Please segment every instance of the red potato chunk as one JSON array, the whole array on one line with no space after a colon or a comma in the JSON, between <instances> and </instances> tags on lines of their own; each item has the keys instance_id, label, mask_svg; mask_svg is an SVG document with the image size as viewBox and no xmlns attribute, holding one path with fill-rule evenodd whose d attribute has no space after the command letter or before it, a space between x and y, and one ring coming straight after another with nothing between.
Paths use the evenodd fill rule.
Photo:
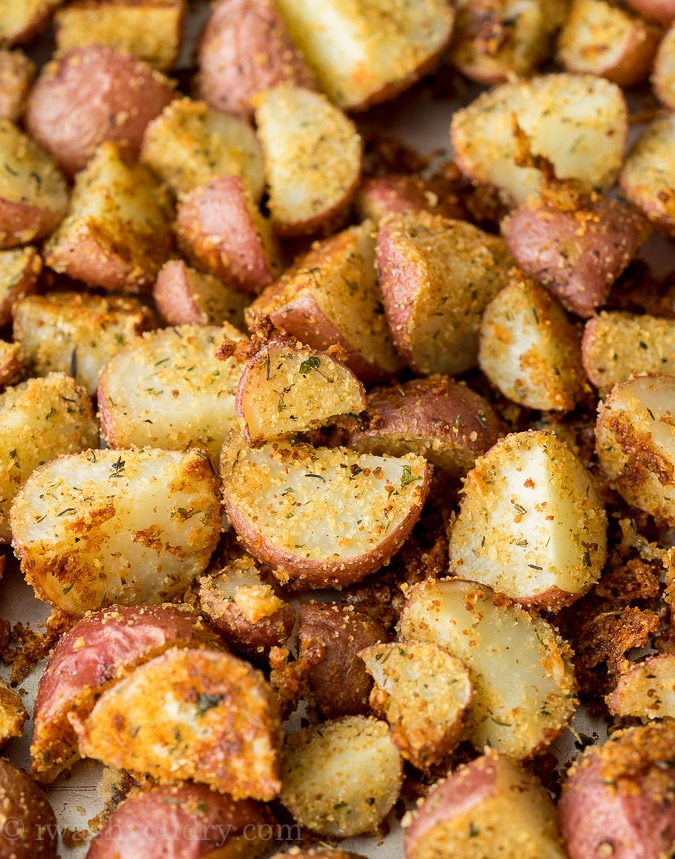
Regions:
<instances>
[{"instance_id":1,"label":"red potato chunk","mask_svg":"<svg viewBox=\"0 0 675 859\"><path fill-rule=\"evenodd\" d=\"M0 48L0 117L16 122L20 118L24 111L27 95L35 74L36 68L35 64L30 58L20 51L11 51Z\"/></svg>"},{"instance_id":2,"label":"red potato chunk","mask_svg":"<svg viewBox=\"0 0 675 859\"><path fill-rule=\"evenodd\" d=\"M451 219L462 219L465 215L465 211L457 196L453 195L444 196L436 191L433 187L419 176L406 174L391 174L391 175L371 177L363 181L356 195L355 204L361 220L370 219L377 223L390 214L399 214L409 211L427 211L431 214L439 214Z\"/></svg>"},{"instance_id":3,"label":"red potato chunk","mask_svg":"<svg viewBox=\"0 0 675 859\"><path fill-rule=\"evenodd\" d=\"M671 110L675 110L675 23L672 23L660 43L654 62L651 79L652 86L656 95L663 104Z\"/></svg>"},{"instance_id":4,"label":"red potato chunk","mask_svg":"<svg viewBox=\"0 0 675 859\"><path fill-rule=\"evenodd\" d=\"M2 807L3 826L0 832L0 855L9 859L56 859L58 843L56 817L47 797L36 784L22 769L6 760L0 760L0 803Z\"/></svg>"},{"instance_id":5,"label":"red potato chunk","mask_svg":"<svg viewBox=\"0 0 675 859\"><path fill-rule=\"evenodd\" d=\"M166 263L159 271L153 289L153 298L160 315L169 326L178 326L186 324L219 325L226 322L241 330L245 329L244 312L249 303L249 296L214 277L191 268L181 260L174 259Z\"/></svg>"},{"instance_id":6,"label":"red potato chunk","mask_svg":"<svg viewBox=\"0 0 675 859\"><path fill-rule=\"evenodd\" d=\"M0 251L0 325L4 326L12 321L15 305L24 297L34 292L37 288L37 281L42 268L42 259L35 247L29 246L24 248Z\"/></svg>"},{"instance_id":7,"label":"red potato chunk","mask_svg":"<svg viewBox=\"0 0 675 859\"><path fill-rule=\"evenodd\" d=\"M675 20L675 0L627 0L628 4L639 13L649 20L654 20L662 24L668 24Z\"/></svg>"}]
</instances>

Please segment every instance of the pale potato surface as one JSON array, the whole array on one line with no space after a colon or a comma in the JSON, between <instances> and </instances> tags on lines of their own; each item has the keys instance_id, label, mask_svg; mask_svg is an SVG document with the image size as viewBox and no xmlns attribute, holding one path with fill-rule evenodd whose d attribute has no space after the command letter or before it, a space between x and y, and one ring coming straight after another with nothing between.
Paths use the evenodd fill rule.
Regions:
<instances>
[{"instance_id":1,"label":"pale potato surface","mask_svg":"<svg viewBox=\"0 0 675 859\"><path fill-rule=\"evenodd\" d=\"M19 50L12 51L5 49L0 49L0 117L15 122L20 118L23 113L27 94L35 74L36 64L25 54Z\"/></svg>"},{"instance_id":2,"label":"pale potato surface","mask_svg":"<svg viewBox=\"0 0 675 859\"><path fill-rule=\"evenodd\" d=\"M675 110L675 23L671 23L659 46L654 62L651 79L652 85L655 93L662 103L671 110Z\"/></svg>"},{"instance_id":3,"label":"pale potato surface","mask_svg":"<svg viewBox=\"0 0 675 859\"><path fill-rule=\"evenodd\" d=\"M637 717L645 721L654 719L675 718L675 654L663 653L647 658L641 662L630 667L620 675L616 687L605 699L612 714L625 717Z\"/></svg>"},{"instance_id":4,"label":"pale potato surface","mask_svg":"<svg viewBox=\"0 0 675 859\"><path fill-rule=\"evenodd\" d=\"M0 251L0 325L6 325L12 321L16 303L25 296L37 290L37 279L42 269L42 259L34 245L25 247Z\"/></svg>"}]
</instances>

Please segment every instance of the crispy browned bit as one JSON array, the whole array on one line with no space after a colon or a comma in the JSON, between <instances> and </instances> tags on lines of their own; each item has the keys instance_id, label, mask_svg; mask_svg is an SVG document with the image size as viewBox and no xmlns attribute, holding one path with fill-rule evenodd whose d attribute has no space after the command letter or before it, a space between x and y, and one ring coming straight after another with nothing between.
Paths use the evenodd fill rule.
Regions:
<instances>
[{"instance_id":1,"label":"crispy browned bit","mask_svg":"<svg viewBox=\"0 0 675 859\"><path fill-rule=\"evenodd\" d=\"M369 130L360 129L364 142L365 148L363 166L363 176L381 176L393 173L414 173L422 171L426 165L426 159L421 156L411 147L406 145L399 139L393 136L384 134L379 130Z\"/></svg>"},{"instance_id":2,"label":"crispy browned bit","mask_svg":"<svg viewBox=\"0 0 675 859\"><path fill-rule=\"evenodd\" d=\"M60 637L72 627L77 619L67 614L54 609L48 618L44 632L33 631L29 626L19 622L12 627L10 644L3 652L2 656L3 660L11 665L10 683L15 686L22 682L31 672L39 661L47 656L52 647L56 644Z\"/></svg>"},{"instance_id":3,"label":"crispy browned bit","mask_svg":"<svg viewBox=\"0 0 675 859\"><path fill-rule=\"evenodd\" d=\"M269 680L277 695L282 718L288 717L297 706L307 689L309 673L322 657L324 648L318 641L311 648L307 648L300 658L289 662L290 652L287 648L277 647L272 647L269 653L270 675Z\"/></svg>"}]
</instances>

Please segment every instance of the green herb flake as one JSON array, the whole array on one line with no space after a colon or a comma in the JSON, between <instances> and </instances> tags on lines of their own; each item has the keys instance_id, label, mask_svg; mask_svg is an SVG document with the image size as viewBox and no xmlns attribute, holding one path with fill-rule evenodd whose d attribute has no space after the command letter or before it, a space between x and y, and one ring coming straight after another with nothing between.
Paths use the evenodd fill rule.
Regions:
<instances>
[{"instance_id":1,"label":"green herb flake","mask_svg":"<svg viewBox=\"0 0 675 859\"><path fill-rule=\"evenodd\" d=\"M199 693L197 698L196 705L199 715L202 716L211 709L219 705L224 698L224 695L220 694Z\"/></svg>"},{"instance_id":2,"label":"green herb flake","mask_svg":"<svg viewBox=\"0 0 675 859\"><path fill-rule=\"evenodd\" d=\"M302 361L300 365L299 372L304 376L308 375L311 372L318 369L320 365L320 359L315 356L311 356L306 359Z\"/></svg>"},{"instance_id":3,"label":"green herb flake","mask_svg":"<svg viewBox=\"0 0 675 859\"><path fill-rule=\"evenodd\" d=\"M405 487L419 480L421 480L421 476L417 476L413 475L412 470L410 466L406 464L402 466L401 481L401 487Z\"/></svg>"}]
</instances>

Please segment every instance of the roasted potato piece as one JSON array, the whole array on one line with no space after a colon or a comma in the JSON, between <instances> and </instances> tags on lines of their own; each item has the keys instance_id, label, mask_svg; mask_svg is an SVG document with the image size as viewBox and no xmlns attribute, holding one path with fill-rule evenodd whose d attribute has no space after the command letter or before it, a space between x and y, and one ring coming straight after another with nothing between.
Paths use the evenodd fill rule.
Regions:
<instances>
[{"instance_id":1,"label":"roasted potato piece","mask_svg":"<svg viewBox=\"0 0 675 859\"><path fill-rule=\"evenodd\" d=\"M459 742L464 731L464 717L471 704L473 691L468 669L462 662L443 648L430 641L407 641L372 645L361 651L360 655L376 684L369 697L373 710L390 724L393 738L403 757L420 769L426 769L442 760Z\"/></svg>"},{"instance_id":2,"label":"roasted potato piece","mask_svg":"<svg viewBox=\"0 0 675 859\"><path fill-rule=\"evenodd\" d=\"M0 801L3 811L4 824L0 833L0 855L9 859L57 859L58 829L55 814L46 796L24 771L7 760L2 759L0 763Z\"/></svg>"},{"instance_id":3,"label":"roasted potato piece","mask_svg":"<svg viewBox=\"0 0 675 859\"><path fill-rule=\"evenodd\" d=\"M45 263L56 271L83 281L90 286L98 286L111 291L146 292L151 290L158 270L170 254L172 246L168 200L154 174L144 164L128 164L122 157L115 143L105 142L98 148L95 155L76 179L69 214L45 246Z\"/></svg>"},{"instance_id":4,"label":"roasted potato piece","mask_svg":"<svg viewBox=\"0 0 675 859\"><path fill-rule=\"evenodd\" d=\"M651 79L653 90L662 103L671 110L675 110L675 22L668 29L659 46L654 62Z\"/></svg>"},{"instance_id":5,"label":"roasted potato piece","mask_svg":"<svg viewBox=\"0 0 675 859\"><path fill-rule=\"evenodd\" d=\"M600 464L611 484L629 504L652 515L659 521L671 526L675 523L675 376L647 376L635 378L614 387L599 409L596 428L596 447Z\"/></svg>"},{"instance_id":6,"label":"roasted potato piece","mask_svg":"<svg viewBox=\"0 0 675 859\"><path fill-rule=\"evenodd\" d=\"M68 209L68 192L65 179L49 154L7 119L0 119L0 159L4 168L0 173L0 249L9 248L35 241L49 235L62 220Z\"/></svg>"},{"instance_id":7,"label":"roasted potato piece","mask_svg":"<svg viewBox=\"0 0 675 859\"><path fill-rule=\"evenodd\" d=\"M665 235L675 238L675 140L675 113L671 112L656 119L644 129L626 159L619 178L621 192L628 201L639 210Z\"/></svg>"},{"instance_id":8,"label":"roasted potato piece","mask_svg":"<svg viewBox=\"0 0 675 859\"><path fill-rule=\"evenodd\" d=\"M26 368L20 346L16 343L0 340L0 390L10 385L16 384L24 377Z\"/></svg>"},{"instance_id":9,"label":"roasted potato piece","mask_svg":"<svg viewBox=\"0 0 675 859\"><path fill-rule=\"evenodd\" d=\"M178 205L175 229L180 249L196 266L244 292L257 293L274 281L280 270L279 252L268 222L251 201L242 181L238 176L224 176L216 179L186 194Z\"/></svg>"},{"instance_id":10,"label":"roasted potato piece","mask_svg":"<svg viewBox=\"0 0 675 859\"><path fill-rule=\"evenodd\" d=\"M314 78L301 53L291 41L285 24L273 0L220 0L214 6L201 34L198 50L199 75L198 82L200 96L214 109L251 118L254 108L251 99L257 92L285 83L311 89L315 88Z\"/></svg>"},{"instance_id":11,"label":"roasted potato piece","mask_svg":"<svg viewBox=\"0 0 675 859\"><path fill-rule=\"evenodd\" d=\"M0 543L8 543L11 538L9 519L10 506L21 485L37 467L62 454L78 452L98 444L98 429L91 402L86 392L69 377L61 373L54 373L42 378L30 379L6 390L0 396L0 463Z\"/></svg>"},{"instance_id":12,"label":"roasted potato piece","mask_svg":"<svg viewBox=\"0 0 675 859\"><path fill-rule=\"evenodd\" d=\"M146 330L155 327L156 320L152 311L133 296L101 296L83 292L52 292L20 299L15 306L13 331L15 341L20 345L28 367L33 374L43 376L54 371L72 375L92 396L97 392L99 372L118 350Z\"/></svg>"},{"instance_id":13,"label":"roasted potato piece","mask_svg":"<svg viewBox=\"0 0 675 859\"><path fill-rule=\"evenodd\" d=\"M71 721L77 733L81 755L140 774L148 774L161 783L190 778L239 799L247 797L269 801L279 792L278 752L281 724L274 693L262 674L245 661L225 652L172 648L143 664L104 692L87 718L81 721L71 714Z\"/></svg>"},{"instance_id":14,"label":"roasted potato piece","mask_svg":"<svg viewBox=\"0 0 675 859\"><path fill-rule=\"evenodd\" d=\"M548 289L571 312L586 318L605 302L613 283L626 267L639 247L647 237L649 231L643 218L623 203L593 194L579 194L568 207L567 201L553 200L548 196L531 199L510 213L502 222L502 233L519 267Z\"/></svg>"},{"instance_id":15,"label":"roasted potato piece","mask_svg":"<svg viewBox=\"0 0 675 859\"><path fill-rule=\"evenodd\" d=\"M34 62L20 50L13 51L0 49L0 118L16 122L23 114L28 91L35 75L36 67Z\"/></svg>"},{"instance_id":16,"label":"roasted potato piece","mask_svg":"<svg viewBox=\"0 0 675 859\"><path fill-rule=\"evenodd\" d=\"M584 367L590 381L600 392L602 396L606 395L614 385L627 381L633 373L641 374L658 374L675 376L675 320L645 314L641 315L618 311L602 313L589 320L585 326L582 342L582 352Z\"/></svg>"},{"instance_id":17,"label":"roasted potato piece","mask_svg":"<svg viewBox=\"0 0 675 859\"><path fill-rule=\"evenodd\" d=\"M399 624L399 634L404 642L414 640L433 641L463 661L469 669L474 689L473 703L468 716L468 736L479 751L488 745L515 758L528 758L550 743L568 723L576 708L576 684L571 664L569 647L550 624L502 598L497 600L489 588L457 578L441 581L428 580L410 588Z\"/></svg>"},{"instance_id":18,"label":"roasted potato piece","mask_svg":"<svg viewBox=\"0 0 675 859\"><path fill-rule=\"evenodd\" d=\"M461 767L436 785L415 812L405 834L405 854L408 859L447 859L452 857L499 856L508 859L565 859L566 855L561 843L556 823L555 806L538 779L503 755L489 749L484 755Z\"/></svg>"},{"instance_id":19,"label":"roasted potato piece","mask_svg":"<svg viewBox=\"0 0 675 859\"><path fill-rule=\"evenodd\" d=\"M672 752L675 745L675 722L665 722L614 732L604 744L589 748L572 767L564 784L559 807L560 825L569 859L586 859L610 855L616 859L636 859L641 856L658 858L670 856L675 848L675 806L672 801L675 784L672 762Z\"/></svg>"},{"instance_id":20,"label":"roasted potato piece","mask_svg":"<svg viewBox=\"0 0 675 859\"><path fill-rule=\"evenodd\" d=\"M542 287L526 278L517 275L512 277L511 282L494 297L483 313L480 325L478 362L481 370L502 394L514 402L532 409L568 411L574 408L584 391L584 373L582 364L579 333L556 300Z\"/></svg>"},{"instance_id":21,"label":"roasted potato piece","mask_svg":"<svg viewBox=\"0 0 675 859\"><path fill-rule=\"evenodd\" d=\"M377 0L365 7L356 0L276 0L276 4L286 22L292 39L300 48L315 74L321 89L340 107L347 110L361 110L394 96L413 83L435 64L447 45L452 31L454 12L445 0L418 0L413 4L403 4L389 0Z\"/></svg>"},{"instance_id":22,"label":"roasted potato piece","mask_svg":"<svg viewBox=\"0 0 675 859\"><path fill-rule=\"evenodd\" d=\"M674 0L627 0L628 5L649 20L654 20L661 23L667 25L675 19L675 4Z\"/></svg>"},{"instance_id":23,"label":"roasted potato piece","mask_svg":"<svg viewBox=\"0 0 675 859\"><path fill-rule=\"evenodd\" d=\"M397 349L413 370L420 374L443 373L451 375L462 373L476 364L478 355L478 329L483 308L507 282L507 252L501 240L466 222L450 220L423 212L413 212L387 218L380 224L377 240L377 263L386 317Z\"/></svg>"},{"instance_id":24,"label":"roasted potato piece","mask_svg":"<svg viewBox=\"0 0 675 859\"><path fill-rule=\"evenodd\" d=\"M499 83L517 77L528 77L552 52L554 35L563 22L567 13L567 0L554 0L550 3L539 0L459 0L456 4L457 14L450 53L453 64L470 79L487 84Z\"/></svg>"},{"instance_id":25,"label":"roasted potato piece","mask_svg":"<svg viewBox=\"0 0 675 859\"><path fill-rule=\"evenodd\" d=\"M186 4L185 0L115 0L100 2L96 0L75 0L59 10L55 15L56 43L59 52L64 53L76 48L97 44L107 45L135 56L162 71L170 69L176 60L181 46L183 21Z\"/></svg>"},{"instance_id":26,"label":"roasted potato piece","mask_svg":"<svg viewBox=\"0 0 675 859\"><path fill-rule=\"evenodd\" d=\"M245 329L244 310L250 302L250 296L210 275L191 268L183 260L175 259L166 263L159 271L153 289L153 299L160 314L168 325L177 326L186 324L217 325L228 323L239 329Z\"/></svg>"},{"instance_id":27,"label":"roasted potato piece","mask_svg":"<svg viewBox=\"0 0 675 859\"><path fill-rule=\"evenodd\" d=\"M630 667L620 675L615 688L605 699L611 714L624 717L629 716L639 717L645 721L653 719L675 718L675 654L663 653L648 658Z\"/></svg>"},{"instance_id":28,"label":"roasted potato piece","mask_svg":"<svg viewBox=\"0 0 675 859\"><path fill-rule=\"evenodd\" d=\"M347 445L361 452L399 456L412 452L424 456L436 466L455 476L464 475L473 465L477 456L497 441L501 431L501 422L487 400L467 386L444 376L432 376L386 387L371 389L367 395L367 419L365 425L351 432L348 437Z\"/></svg>"},{"instance_id":29,"label":"roasted potato piece","mask_svg":"<svg viewBox=\"0 0 675 859\"><path fill-rule=\"evenodd\" d=\"M192 447L204 448L215 465L218 460L221 444L229 429L236 425L235 399L241 368L232 357L223 362L215 357L216 348L224 335L232 339L242 339L243 335L230 326L217 327L213 326L188 325L177 328L167 328L147 333L116 353L100 373L98 395L101 429L109 448L120 448L149 446L180 451Z\"/></svg>"},{"instance_id":30,"label":"roasted potato piece","mask_svg":"<svg viewBox=\"0 0 675 859\"><path fill-rule=\"evenodd\" d=\"M365 648L385 640L387 636L384 628L381 624L353 606L330 603L305 603L300 606L298 636L300 657L311 653L318 646L320 650L318 661L309 669L308 678L314 700L324 717L329 718L366 713L368 708L368 699L372 686L372 681L359 654Z\"/></svg>"},{"instance_id":31,"label":"roasted potato piece","mask_svg":"<svg viewBox=\"0 0 675 859\"><path fill-rule=\"evenodd\" d=\"M24 248L0 251L0 325L4 326L12 321L15 306L18 301L36 290L38 277L42 269L42 260L36 248L31 245Z\"/></svg>"},{"instance_id":32,"label":"roasted potato piece","mask_svg":"<svg viewBox=\"0 0 675 859\"><path fill-rule=\"evenodd\" d=\"M60 456L35 470L21 488L12 505L10 519L14 551L20 559L22 572L40 598L67 613L80 615L110 603L158 603L182 593L189 584L203 573L219 539L221 514L215 477L205 452L196 448L184 453L147 448L142 451L99 450Z\"/></svg>"},{"instance_id":33,"label":"roasted potato piece","mask_svg":"<svg viewBox=\"0 0 675 859\"><path fill-rule=\"evenodd\" d=\"M274 340L266 342L249 360L242 371L237 391L236 405L240 426L247 441L253 446L277 438L281 438L331 423L337 416L362 412L366 406L365 392L362 384L344 364L329 354L304 347L298 342Z\"/></svg>"},{"instance_id":34,"label":"roasted potato piece","mask_svg":"<svg viewBox=\"0 0 675 859\"><path fill-rule=\"evenodd\" d=\"M554 611L582 596L600 577L607 555L607 519L603 504L584 465L560 437L544 430L531 430L506 436L481 457L466 477L459 512L450 532L450 566L464 577L481 582L520 602Z\"/></svg>"},{"instance_id":35,"label":"roasted potato piece","mask_svg":"<svg viewBox=\"0 0 675 859\"><path fill-rule=\"evenodd\" d=\"M617 85L595 76L560 73L534 77L530 80L504 83L483 94L453 115L451 126L451 138L458 166L473 181L492 185L508 193L518 205L540 189L541 172L532 166L520 167L515 163L516 145L514 119L530 140L532 150L552 162L558 178L576 178L598 188L609 186L616 177L622 164L627 136L627 110L623 94Z\"/></svg>"},{"instance_id":36,"label":"roasted potato piece","mask_svg":"<svg viewBox=\"0 0 675 859\"><path fill-rule=\"evenodd\" d=\"M366 859L362 855L350 852L349 853L331 848L321 847L316 849L312 848L305 850L301 850L297 847L291 849L288 853L282 852L274 854L273 859L282 859L291 855L295 859L314 859L317 857L325 857L325 859Z\"/></svg>"},{"instance_id":37,"label":"roasted potato piece","mask_svg":"<svg viewBox=\"0 0 675 859\"><path fill-rule=\"evenodd\" d=\"M149 122L161 112L174 96L173 84L141 60L107 45L92 44L73 49L44 67L30 93L25 120L28 131L55 159L64 171L71 175L83 169L91 159L99 145L106 141L115 142L122 156L132 159L138 156L144 131Z\"/></svg>"},{"instance_id":38,"label":"roasted potato piece","mask_svg":"<svg viewBox=\"0 0 675 859\"><path fill-rule=\"evenodd\" d=\"M256 94L254 101L257 128L264 155L271 219L277 233L290 236L316 233L323 225L337 222L356 191L361 175L362 142L355 126L346 115L323 95L307 89L287 84L281 84Z\"/></svg>"},{"instance_id":39,"label":"roasted potato piece","mask_svg":"<svg viewBox=\"0 0 675 859\"><path fill-rule=\"evenodd\" d=\"M126 675L137 666L171 647L196 647L216 644L215 637L206 630L198 617L186 608L167 604L147 606L114 606L88 615L79 621L59 640L39 681L34 708L34 725L31 747L32 774L43 783L49 783L78 759L77 739L69 721L69 713L74 713L81 720L87 717L103 690Z\"/></svg>"},{"instance_id":40,"label":"roasted potato piece","mask_svg":"<svg viewBox=\"0 0 675 859\"><path fill-rule=\"evenodd\" d=\"M232 648L254 657L266 652L272 647L283 644L290 636L295 624L296 612L291 604L278 597L273 587L267 582L251 557L245 556L230 563L214 575L204 577L200 580L199 597L200 608Z\"/></svg>"},{"instance_id":41,"label":"roasted potato piece","mask_svg":"<svg viewBox=\"0 0 675 859\"><path fill-rule=\"evenodd\" d=\"M30 43L33 39L47 23L56 8L61 4L64 0L10 0L3 4L2 14L0 18L0 44L19 45Z\"/></svg>"},{"instance_id":42,"label":"roasted potato piece","mask_svg":"<svg viewBox=\"0 0 675 859\"><path fill-rule=\"evenodd\" d=\"M344 349L344 362L366 384L386 379L402 368L402 362L394 351L389 330L381 310L382 295L375 278L375 247L372 222L365 222L359 226L351 227L323 242L315 245L251 304L247 317L253 327L256 315L269 316L274 325L317 350L326 352L332 344Z\"/></svg>"},{"instance_id":43,"label":"roasted potato piece","mask_svg":"<svg viewBox=\"0 0 675 859\"><path fill-rule=\"evenodd\" d=\"M393 174L382 176L373 176L363 181L356 194L355 205L361 220L370 219L378 223L387 215L399 214L410 211L427 211L431 214L439 214L451 219L462 219L465 213L461 203L453 196L449 195L445 197L438 193L433 186L418 175L400 174Z\"/></svg>"},{"instance_id":44,"label":"roasted potato piece","mask_svg":"<svg viewBox=\"0 0 675 859\"><path fill-rule=\"evenodd\" d=\"M0 746L4 745L9 739L22 736L25 723L28 718L28 713L19 693L10 687L5 680L0 679Z\"/></svg>"},{"instance_id":45,"label":"roasted potato piece","mask_svg":"<svg viewBox=\"0 0 675 859\"><path fill-rule=\"evenodd\" d=\"M177 98L172 101L157 118L148 125L144 135L141 157L180 196L223 175L235 175L241 178L253 200L258 202L264 188L265 178L261 148L253 130L246 121L210 109L205 103L187 98Z\"/></svg>"},{"instance_id":46,"label":"roasted potato piece","mask_svg":"<svg viewBox=\"0 0 675 859\"><path fill-rule=\"evenodd\" d=\"M623 86L635 85L645 79L650 71L661 36L661 29L638 16L630 14L620 7L604 0L573 0L558 40L557 59L567 71L600 75Z\"/></svg>"},{"instance_id":47,"label":"roasted potato piece","mask_svg":"<svg viewBox=\"0 0 675 859\"><path fill-rule=\"evenodd\" d=\"M223 444L220 469L226 512L241 541L253 556L272 566L277 577L284 583L290 580L306 587L341 586L360 580L386 563L400 547L418 519L429 489L431 469L423 458L410 453L402 458L358 454L345 448L315 448L308 444L279 441L250 449L236 433Z\"/></svg>"},{"instance_id":48,"label":"roasted potato piece","mask_svg":"<svg viewBox=\"0 0 675 859\"><path fill-rule=\"evenodd\" d=\"M245 857L256 859L269 851L269 834L272 830L272 818L265 806L251 799L236 800L197 784L175 784L146 788L134 793L115 809L89 847L87 859L164 859L170 855L174 859L204 859Z\"/></svg>"},{"instance_id":49,"label":"roasted potato piece","mask_svg":"<svg viewBox=\"0 0 675 859\"><path fill-rule=\"evenodd\" d=\"M402 782L402 764L398 749L391 738L387 723L363 716L346 716L304 729L288 738L284 754L280 799L300 825L320 834L335 837L347 837L372 830L383 820L398 798Z\"/></svg>"}]
</instances>

